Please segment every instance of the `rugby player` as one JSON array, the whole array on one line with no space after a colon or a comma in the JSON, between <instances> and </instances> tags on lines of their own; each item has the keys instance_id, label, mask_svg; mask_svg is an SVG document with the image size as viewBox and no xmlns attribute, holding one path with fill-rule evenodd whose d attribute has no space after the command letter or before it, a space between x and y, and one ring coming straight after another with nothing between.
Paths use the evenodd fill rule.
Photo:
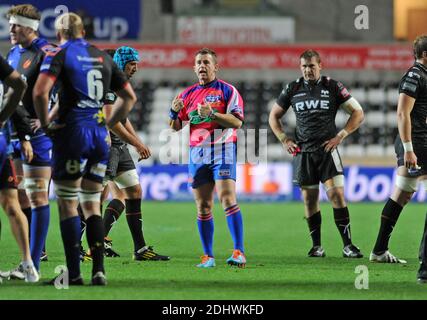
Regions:
<instances>
[{"instance_id":1,"label":"rugby player","mask_svg":"<svg viewBox=\"0 0 427 320\"><path fill-rule=\"evenodd\" d=\"M308 253L308 257L325 257L325 252L321 244L321 215L319 205L319 181L323 184L333 208L334 219L344 245L342 253L345 258L359 258L364 257L357 246L353 244L351 239L349 211L344 196L344 179L342 162L337 148L347 136L359 128L365 116L360 105L341 83L325 76L321 76L322 65L320 56L315 50L307 50L300 55L300 69L302 73L302 77L290 83L284 89L273 106L269 118L269 125L287 152L294 155L293 163L294 171L293 182L301 188L304 202L305 214L312 240L312 247ZM285 132L280 120L291 106L296 116L296 126L295 139L288 137ZM344 128L338 131L335 122L336 113L340 107L350 116Z\"/></svg>"},{"instance_id":2,"label":"rugby player","mask_svg":"<svg viewBox=\"0 0 427 320\"><path fill-rule=\"evenodd\" d=\"M64 13L55 20L55 27L60 46L44 59L33 93L36 111L44 130L53 137L53 153L52 158L53 178L59 207L61 235L63 240L70 285L83 285L83 279L80 272L80 220L76 205L81 204L87 225L86 234L93 261L91 281L93 285L106 285L104 265L104 232L100 209L100 198L109 152L109 138L102 109L102 101L108 89L115 91L122 101L114 110L108 123L112 127L126 116L136 101L134 92L123 72L119 70L109 55L86 42L84 38L85 31L81 18L74 13ZM55 122L49 122L48 109L49 93L58 79L60 84L58 118ZM57 279L53 279L49 284L54 284Z\"/></svg>"}]
</instances>

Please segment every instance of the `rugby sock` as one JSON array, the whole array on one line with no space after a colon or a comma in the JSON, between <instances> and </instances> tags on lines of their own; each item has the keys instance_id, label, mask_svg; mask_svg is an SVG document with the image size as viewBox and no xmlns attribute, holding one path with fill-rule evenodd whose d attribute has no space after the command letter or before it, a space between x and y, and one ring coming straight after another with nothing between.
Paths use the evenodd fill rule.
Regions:
<instances>
[{"instance_id":1,"label":"rugby sock","mask_svg":"<svg viewBox=\"0 0 427 320\"><path fill-rule=\"evenodd\" d=\"M243 225L241 212L237 203L225 209L226 216L228 227L230 231L234 244L234 249L237 249L244 253L243 238Z\"/></svg>"},{"instance_id":2,"label":"rugby sock","mask_svg":"<svg viewBox=\"0 0 427 320\"><path fill-rule=\"evenodd\" d=\"M114 199L110 202L109 202L105 210L103 218L104 229L105 233L105 237L108 235L111 229L116 222L118 220L122 213L125 208L125 205L118 199Z\"/></svg>"},{"instance_id":3,"label":"rugby sock","mask_svg":"<svg viewBox=\"0 0 427 320\"><path fill-rule=\"evenodd\" d=\"M207 215L203 215L199 213L197 217L197 221L199 233L203 248L204 252L204 254L208 255L210 257L214 257L213 252L213 242L214 228L214 224L213 217L211 212L210 211Z\"/></svg>"},{"instance_id":4,"label":"rugby sock","mask_svg":"<svg viewBox=\"0 0 427 320\"><path fill-rule=\"evenodd\" d=\"M80 276L80 237L79 239L80 231L80 216L75 216L61 221L60 224L61 233L63 241L64 249L66 258L66 262L69 274L69 279L74 279Z\"/></svg>"},{"instance_id":5,"label":"rugby sock","mask_svg":"<svg viewBox=\"0 0 427 320\"><path fill-rule=\"evenodd\" d=\"M388 242L394 227L398 219L403 207L393 200L389 198L383 209L381 217L381 223L380 228L376 242L374 247L373 252L377 254L380 254L384 252L388 249Z\"/></svg>"},{"instance_id":6,"label":"rugby sock","mask_svg":"<svg viewBox=\"0 0 427 320\"><path fill-rule=\"evenodd\" d=\"M321 216L321 212L319 211L306 219L308 224L309 229L311 238L312 238L313 247L317 246L321 246L321 220L322 222Z\"/></svg>"},{"instance_id":7,"label":"rugby sock","mask_svg":"<svg viewBox=\"0 0 427 320\"><path fill-rule=\"evenodd\" d=\"M346 246L352 243L351 240L350 219L349 214L348 207L343 207L345 208L333 208L334 216L335 223L338 229L340 234L343 241L344 246Z\"/></svg>"},{"instance_id":8,"label":"rugby sock","mask_svg":"<svg viewBox=\"0 0 427 320\"><path fill-rule=\"evenodd\" d=\"M83 212L82 208L80 204L79 203L77 209L80 219L80 241L84 240L83 239L84 233L86 230L86 223Z\"/></svg>"},{"instance_id":9,"label":"rugby sock","mask_svg":"<svg viewBox=\"0 0 427 320\"><path fill-rule=\"evenodd\" d=\"M32 209L31 227L30 240L30 250L32 259L37 270L39 270L40 260L45 243L48 231L50 216L50 212L49 205L38 207Z\"/></svg>"},{"instance_id":10,"label":"rugby sock","mask_svg":"<svg viewBox=\"0 0 427 320\"><path fill-rule=\"evenodd\" d=\"M427 225L427 214L426 214L424 230L420 246L419 253L419 260L422 265L423 268L427 268Z\"/></svg>"},{"instance_id":11,"label":"rugby sock","mask_svg":"<svg viewBox=\"0 0 427 320\"><path fill-rule=\"evenodd\" d=\"M86 221L87 226L86 233L88 243L93 261L92 276L95 275L96 272L101 271L105 273L104 266L104 232L103 227L102 220L101 216L95 215L91 215Z\"/></svg>"},{"instance_id":12,"label":"rugby sock","mask_svg":"<svg viewBox=\"0 0 427 320\"><path fill-rule=\"evenodd\" d=\"M141 207L141 198L137 199L125 199L126 215L126 219L133 239L134 245L134 251L138 250L145 246L146 244L143 234L142 218Z\"/></svg>"},{"instance_id":13,"label":"rugby sock","mask_svg":"<svg viewBox=\"0 0 427 320\"><path fill-rule=\"evenodd\" d=\"M424 224L424 231L422 239L421 237L421 242L420 246L419 257L418 255L421 264L421 268L425 270L427 270L427 215L426 213L426 218Z\"/></svg>"}]
</instances>

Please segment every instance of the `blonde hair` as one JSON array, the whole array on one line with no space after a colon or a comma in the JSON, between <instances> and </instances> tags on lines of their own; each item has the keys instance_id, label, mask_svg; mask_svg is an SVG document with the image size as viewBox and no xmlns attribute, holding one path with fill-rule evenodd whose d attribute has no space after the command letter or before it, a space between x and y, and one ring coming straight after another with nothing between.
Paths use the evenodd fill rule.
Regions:
<instances>
[{"instance_id":1,"label":"blonde hair","mask_svg":"<svg viewBox=\"0 0 427 320\"><path fill-rule=\"evenodd\" d=\"M13 6L8 10L7 15L8 20L11 16L15 16L15 15L24 17L32 19L39 20L41 19L41 15L38 10L37 8L30 4L22 4L20 5Z\"/></svg>"},{"instance_id":2,"label":"blonde hair","mask_svg":"<svg viewBox=\"0 0 427 320\"><path fill-rule=\"evenodd\" d=\"M59 16L55 21L55 28L64 38L69 39L73 39L83 37L84 27L81 17L74 13L70 12L69 13L65 13Z\"/></svg>"}]
</instances>

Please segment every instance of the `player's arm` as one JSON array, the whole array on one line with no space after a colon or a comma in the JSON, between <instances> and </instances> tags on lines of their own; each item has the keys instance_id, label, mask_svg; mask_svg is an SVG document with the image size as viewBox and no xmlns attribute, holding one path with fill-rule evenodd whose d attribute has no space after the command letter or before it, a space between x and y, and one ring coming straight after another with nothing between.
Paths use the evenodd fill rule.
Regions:
<instances>
[{"instance_id":1,"label":"player's arm","mask_svg":"<svg viewBox=\"0 0 427 320\"><path fill-rule=\"evenodd\" d=\"M358 101L353 97L350 94L341 82L337 82L335 87L336 91L337 104L350 116L344 128L337 133L335 137L329 140L325 141L322 145L327 153L328 152L336 149L339 144L349 135L358 129L362 123L364 119L364 113L362 108Z\"/></svg>"},{"instance_id":2,"label":"player's arm","mask_svg":"<svg viewBox=\"0 0 427 320\"><path fill-rule=\"evenodd\" d=\"M221 125L222 127L227 128L234 128L238 129L242 127L243 123L243 121L239 119L235 116L233 114L229 114L215 113L212 112L209 117L214 121Z\"/></svg>"},{"instance_id":3,"label":"player's arm","mask_svg":"<svg viewBox=\"0 0 427 320\"><path fill-rule=\"evenodd\" d=\"M52 77L45 73L41 73L38 77L33 90L33 97L34 107L42 128L47 128L50 122L49 119L49 113L48 109L49 101L49 97L50 91L54 85L56 78Z\"/></svg>"},{"instance_id":4,"label":"player's arm","mask_svg":"<svg viewBox=\"0 0 427 320\"><path fill-rule=\"evenodd\" d=\"M285 131L281 122L281 118L285 115L289 107L287 108L282 107L276 102L273 106L270 112L269 117L269 124L273 132L277 138L281 143L288 153L293 154L295 153L298 147L296 143L290 138L286 135Z\"/></svg>"},{"instance_id":5,"label":"player's arm","mask_svg":"<svg viewBox=\"0 0 427 320\"><path fill-rule=\"evenodd\" d=\"M111 129L122 119L126 118L133 107L137 100L137 99L132 87L129 82L127 82L122 89L115 91L116 95L122 99L117 103L112 111L110 118L107 122L108 129Z\"/></svg>"},{"instance_id":6,"label":"player's arm","mask_svg":"<svg viewBox=\"0 0 427 320\"><path fill-rule=\"evenodd\" d=\"M353 97L341 104L340 106L346 113L350 115L350 116L345 126L337 135L343 139L345 138L350 134L354 132L359 128L362 123L364 119L364 113L362 107L354 97Z\"/></svg>"},{"instance_id":7,"label":"player's arm","mask_svg":"<svg viewBox=\"0 0 427 320\"><path fill-rule=\"evenodd\" d=\"M13 70L7 77L2 80L9 88L9 93L7 98L4 104L4 107L0 113L0 129L9 117L13 114L17 107L25 92L27 85L22 79L20 75L17 71Z\"/></svg>"},{"instance_id":8,"label":"player's arm","mask_svg":"<svg viewBox=\"0 0 427 320\"><path fill-rule=\"evenodd\" d=\"M405 167L409 168L413 168L417 166L417 158L413 150L412 141L411 130L412 128L410 115L415 103L416 99L404 93L400 93L399 96L397 111L397 118L398 128L399 134L403 144L405 153L404 158L404 163Z\"/></svg>"},{"instance_id":9,"label":"player's arm","mask_svg":"<svg viewBox=\"0 0 427 320\"><path fill-rule=\"evenodd\" d=\"M135 147L137 151L142 159L146 159L150 157L151 153L149 149L143 144L139 137L134 130L129 120L126 119L125 127L121 122L116 123L110 130L115 134L122 140L127 143ZM110 104L106 104L108 105L104 105L104 113L105 111L107 121L110 119L114 106Z\"/></svg>"},{"instance_id":10,"label":"player's arm","mask_svg":"<svg viewBox=\"0 0 427 320\"><path fill-rule=\"evenodd\" d=\"M182 129L182 122L180 118L179 119L179 114L182 109L184 106L183 100L177 95L172 102L172 104L171 108L169 112L169 124L170 128L176 131L178 131Z\"/></svg>"}]
</instances>

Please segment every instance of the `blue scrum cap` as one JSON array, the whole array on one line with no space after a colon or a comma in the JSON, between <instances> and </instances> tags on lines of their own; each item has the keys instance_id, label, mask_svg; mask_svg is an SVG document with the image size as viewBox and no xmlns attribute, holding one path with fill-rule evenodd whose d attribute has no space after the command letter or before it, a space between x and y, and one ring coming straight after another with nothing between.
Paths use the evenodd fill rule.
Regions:
<instances>
[{"instance_id":1,"label":"blue scrum cap","mask_svg":"<svg viewBox=\"0 0 427 320\"><path fill-rule=\"evenodd\" d=\"M114 55L113 59L114 61L123 72L125 68L125 67L128 62L135 61L139 62L140 61L138 51L135 49L131 47L126 46L122 46L117 49Z\"/></svg>"}]
</instances>

